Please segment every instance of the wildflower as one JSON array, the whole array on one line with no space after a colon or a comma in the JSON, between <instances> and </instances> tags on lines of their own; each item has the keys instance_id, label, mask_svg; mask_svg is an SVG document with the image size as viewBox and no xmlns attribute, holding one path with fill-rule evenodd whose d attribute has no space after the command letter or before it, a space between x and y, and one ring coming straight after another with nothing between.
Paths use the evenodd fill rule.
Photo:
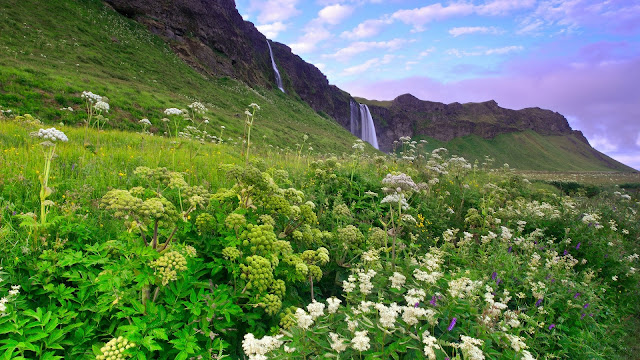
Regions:
<instances>
[{"instance_id":1,"label":"wildflower","mask_svg":"<svg viewBox=\"0 0 640 360\"><path fill-rule=\"evenodd\" d=\"M555 328L557 326L554 324L550 324L552 325L549 325L548 329L551 330Z\"/></svg>"},{"instance_id":2,"label":"wildflower","mask_svg":"<svg viewBox=\"0 0 640 360\"><path fill-rule=\"evenodd\" d=\"M110 108L109 104L103 101L99 101L95 103L94 108L99 111L103 111L108 112Z\"/></svg>"},{"instance_id":3,"label":"wildflower","mask_svg":"<svg viewBox=\"0 0 640 360\"><path fill-rule=\"evenodd\" d=\"M250 360L259 360L266 359L265 353L266 354L270 352L279 348L283 343L280 339L283 335L278 335L274 337L270 336L266 336L261 339L256 339L253 334L250 333L245 335L242 342L242 346L243 350Z\"/></svg>"},{"instance_id":4,"label":"wildflower","mask_svg":"<svg viewBox=\"0 0 640 360\"><path fill-rule=\"evenodd\" d=\"M253 115L249 110L245 110L244 114L248 116L249 117L253 117Z\"/></svg>"},{"instance_id":5,"label":"wildflower","mask_svg":"<svg viewBox=\"0 0 640 360\"><path fill-rule=\"evenodd\" d=\"M389 279L392 283L391 287L400 290L404 284L406 280L406 277L400 273L396 272L394 272L393 276L389 277Z\"/></svg>"},{"instance_id":6,"label":"wildflower","mask_svg":"<svg viewBox=\"0 0 640 360\"><path fill-rule=\"evenodd\" d=\"M344 343L346 339L345 339L341 337L337 334L330 331L329 336L331 339L331 348L337 352L339 353L345 351L348 345Z\"/></svg>"},{"instance_id":7,"label":"wildflower","mask_svg":"<svg viewBox=\"0 0 640 360\"><path fill-rule=\"evenodd\" d=\"M516 336L515 335L505 334L505 335L511 343L511 347L512 347L514 351L519 352L527 348L527 346L522 337Z\"/></svg>"},{"instance_id":8,"label":"wildflower","mask_svg":"<svg viewBox=\"0 0 640 360\"><path fill-rule=\"evenodd\" d=\"M318 302L314 300L312 303L307 306L307 310L309 311L309 314L314 320L319 317L324 315L324 312L325 304Z\"/></svg>"},{"instance_id":9,"label":"wildflower","mask_svg":"<svg viewBox=\"0 0 640 360\"><path fill-rule=\"evenodd\" d=\"M411 305L423 301L426 295L425 291L422 289L409 289L409 290L405 296L404 296L407 303Z\"/></svg>"},{"instance_id":10,"label":"wildflower","mask_svg":"<svg viewBox=\"0 0 640 360\"><path fill-rule=\"evenodd\" d=\"M206 112L207 110L207 109L202 103L198 102L194 102L191 104L187 106L192 109L194 112L195 113L202 114Z\"/></svg>"},{"instance_id":11,"label":"wildflower","mask_svg":"<svg viewBox=\"0 0 640 360\"><path fill-rule=\"evenodd\" d=\"M164 112L165 115L170 115L168 116L175 115L182 115L182 110L175 108L167 108ZM169 121L168 118L166 121ZM165 121L164 119L162 120Z\"/></svg>"},{"instance_id":12,"label":"wildflower","mask_svg":"<svg viewBox=\"0 0 640 360\"><path fill-rule=\"evenodd\" d=\"M51 142L55 143L56 141L67 142L68 138L63 132L54 128L47 129L41 129L37 132L29 134L34 137L38 137Z\"/></svg>"},{"instance_id":13,"label":"wildflower","mask_svg":"<svg viewBox=\"0 0 640 360\"><path fill-rule=\"evenodd\" d=\"M146 118L144 118L140 120L139 123L143 125L150 126L151 124L151 122Z\"/></svg>"},{"instance_id":14,"label":"wildflower","mask_svg":"<svg viewBox=\"0 0 640 360\"><path fill-rule=\"evenodd\" d=\"M332 298L327 299L328 306L327 308L327 312L330 314L335 314L338 309L340 305L341 301L341 300L335 297L330 297Z\"/></svg>"},{"instance_id":15,"label":"wildflower","mask_svg":"<svg viewBox=\"0 0 640 360\"><path fill-rule=\"evenodd\" d=\"M306 330L313 324L313 320L312 316L308 315L303 309L298 308L295 315L296 317L298 326L303 329Z\"/></svg>"},{"instance_id":16,"label":"wildflower","mask_svg":"<svg viewBox=\"0 0 640 360\"><path fill-rule=\"evenodd\" d=\"M355 332L355 337L354 337L351 342L352 346L355 350L361 351L360 352L368 350L370 347L370 340L368 336L367 335L368 331L364 330L366 331L359 331Z\"/></svg>"},{"instance_id":17,"label":"wildflower","mask_svg":"<svg viewBox=\"0 0 640 360\"><path fill-rule=\"evenodd\" d=\"M82 98L91 103L96 103L100 101L102 101L102 96L95 94L89 91L83 91L81 98Z\"/></svg>"},{"instance_id":18,"label":"wildflower","mask_svg":"<svg viewBox=\"0 0 640 360\"><path fill-rule=\"evenodd\" d=\"M436 355L434 349L441 349L440 345L437 344L437 339L434 337L430 335L429 331L425 331L422 336L423 342L425 345L424 350L425 356L427 356L430 360L434 360L436 359Z\"/></svg>"},{"instance_id":19,"label":"wildflower","mask_svg":"<svg viewBox=\"0 0 640 360\"><path fill-rule=\"evenodd\" d=\"M252 103L248 106L250 107L257 110L260 110L260 106L255 103Z\"/></svg>"},{"instance_id":20,"label":"wildflower","mask_svg":"<svg viewBox=\"0 0 640 360\"><path fill-rule=\"evenodd\" d=\"M465 355L465 359L476 360L484 360L485 358L481 350L478 346L482 346L483 342L482 340L476 339L463 335L461 335L462 344L458 345Z\"/></svg>"},{"instance_id":21,"label":"wildflower","mask_svg":"<svg viewBox=\"0 0 640 360\"><path fill-rule=\"evenodd\" d=\"M452 331L456 324L457 320L457 318L455 317L451 320L450 324L447 329L448 331Z\"/></svg>"}]
</instances>

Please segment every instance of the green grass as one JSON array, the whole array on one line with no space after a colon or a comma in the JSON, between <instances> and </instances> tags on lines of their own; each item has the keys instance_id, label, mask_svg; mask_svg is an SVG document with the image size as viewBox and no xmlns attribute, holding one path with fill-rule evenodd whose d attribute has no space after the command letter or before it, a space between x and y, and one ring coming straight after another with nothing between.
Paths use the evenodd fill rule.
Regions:
<instances>
[{"instance_id":1,"label":"green grass","mask_svg":"<svg viewBox=\"0 0 640 360\"><path fill-rule=\"evenodd\" d=\"M594 150L573 135L563 136L545 136L532 131L498 135L492 139L485 139L475 135L471 135L454 139L448 142L443 142L426 136L427 143L425 150L430 151L436 148L445 147L452 153L464 157L472 163L477 160L482 163L485 155L495 159L496 167L506 163L519 170L560 171L568 172L573 171L618 171L635 172L635 170Z\"/></svg>"},{"instance_id":2,"label":"green grass","mask_svg":"<svg viewBox=\"0 0 640 360\"><path fill-rule=\"evenodd\" d=\"M212 78L198 73L177 57L162 39L149 33L142 25L123 17L97 0L80 1L66 0L56 1L11 0L0 3L0 106L19 114L29 113L48 123L80 124L86 116L80 94L85 90L109 97L111 107L109 127L121 129L138 128L137 121L142 118L148 118L159 132L164 131L161 121L163 109L171 107L184 108L196 99L209 107L209 134L218 135L221 124L225 126L225 139L242 135L244 111L249 103L258 103L261 107L253 134L254 138L265 138L265 142L274 146L294 148L306 132L310 138L307 142L317 151L339 153L350 150L354 138L338 124L319 115L305 103L283 94L277 90L254 89L238 81L227 78ZM59 109L68 105L76 109L72 113Z\"/></svg>"}]
</instances>

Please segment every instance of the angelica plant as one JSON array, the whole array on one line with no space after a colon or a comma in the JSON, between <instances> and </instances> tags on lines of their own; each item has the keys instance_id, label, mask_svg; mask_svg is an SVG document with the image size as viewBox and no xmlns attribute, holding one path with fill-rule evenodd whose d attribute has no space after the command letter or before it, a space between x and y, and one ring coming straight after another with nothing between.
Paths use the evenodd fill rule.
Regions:
<instances>
[{"instance_id":1,"label":"angelica plant","mask_svg":"<svg viewBox=\"0 0 640 360\"><path fill-rule=\"evenodd\" d=\"M87 118L85 122L84 143L85 147L89 145L88 140L88 130L90 125L92 125L93 115L95 115L96 111L100 109L105 109L104 103L106 106L106 110L109 106L108 103L102 101L103 97L99 95L93 93L89 91L83 91L81 97L85 102L85 107L87 114ZM97 105L100 103L99 107Z\"/></svg>"},{"instance_id":2,"label":"angelica plant","mask_svg":"<svg viewBox=\"0 0 640 360\"><path fill-rule=\"evenodd\" d=\"M48 200L48 197L52 194L53 189L49 187L49 179L51 171L51 164L55 155L56 143L59 142L67 142L68 138L63 132L54 128L47 129L41 129L37 132L31 133L31 136L45 140L39 144L43 147L44 159L45 159L43 173L38 176L41 184L40 195L40 224L44 225L46 222L47 211L49 206L53 205L52 201Z\"/></svg>"},{"instance_id":3,"label":"angelica plant","mask_svg":"<svg viewBox=\"0 0 640 360\"><path fill-rule=\"evenodd\" d=\"M251 132L252 128L255 118L256 110L260 110L260 106L254 103L253 103L248 106L253 110L245 110L246 120L245 118L246 140L246 145L245 164L248 163L251 143Z\"/></svg>"}]
</instances>

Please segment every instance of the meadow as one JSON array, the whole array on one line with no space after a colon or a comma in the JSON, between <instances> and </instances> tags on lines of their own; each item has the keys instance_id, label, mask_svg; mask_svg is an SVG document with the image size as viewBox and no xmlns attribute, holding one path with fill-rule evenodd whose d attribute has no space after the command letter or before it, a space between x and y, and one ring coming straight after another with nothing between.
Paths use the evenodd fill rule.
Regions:
<instances>
[{"instance_id":1,"label":"meadow","mask_svg":"<svg viewBox=\"0 0 640 360\"><path fill-rule=\"evenodd\" d=\"M2 109L0 128L0 359L311 359L315 358L410 359L638 359L637 339L639 304L639 195L623 186L597 185L597 191L566 191L549 181L535 180L489 160L472 163L439 147L419 156L408 155L422 144L405 138L399 156L384 155L358 140L348 153L334 154L310 150L302 132L297 147L288 150L270 145L272 141L256 135L265 124L259 104L249 107L236 126L244 135L228 141L202 132L209 111L201 103L163 112L166 136L152 135L141 119L138 133L99 128L105 105L87 93L82 96L87 112L76 109L77 125L45 125L37 118Z\"/></svg>"}]
</instances>

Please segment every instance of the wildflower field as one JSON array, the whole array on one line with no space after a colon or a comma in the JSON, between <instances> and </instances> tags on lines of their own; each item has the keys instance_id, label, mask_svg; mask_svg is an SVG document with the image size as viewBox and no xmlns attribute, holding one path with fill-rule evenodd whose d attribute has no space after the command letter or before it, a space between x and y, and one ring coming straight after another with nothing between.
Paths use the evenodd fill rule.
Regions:
<instances>
[{"instance_id":1,"label":"wildflower field","mask_svg":"<svg viewBox=\"0 0 640 360\"><path fill-rule=\"evenodd\" d=\"M488 159L473 164L440 148L420 156L421 143L401 138L397 156L384 156L359 140L347 154L323 154L311 151L308 136L301 134L294 151L267 146L262 138L251 136L252 128L259 128L263 109L252 103L245 114L243 137L225 142L222 135L206 130L208 108L194 101L187 109L169 108L162 115L165 136L149 134L147 118L139 121L137 133L102 129L100 117L109 111L108 99L86 91L79 97L87 106L80 126L47 126L34 117L2 111L0 124L0 359L322 359L639 359L639 322L639 198L634 186L595 185L565 189L540 180L534 181Z\"/></svg>"}]
</instances>

